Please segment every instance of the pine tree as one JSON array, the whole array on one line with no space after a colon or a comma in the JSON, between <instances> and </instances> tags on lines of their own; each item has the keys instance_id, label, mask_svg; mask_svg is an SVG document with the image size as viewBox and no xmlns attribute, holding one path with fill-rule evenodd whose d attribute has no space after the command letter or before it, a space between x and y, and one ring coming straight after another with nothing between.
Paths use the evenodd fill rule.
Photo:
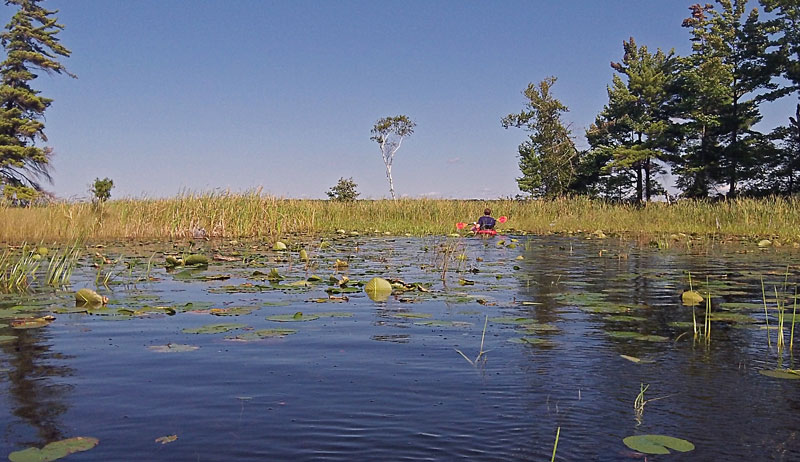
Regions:
<instances>
[{"instance_id":1,"label":"pine tree","mask_svg":"<svg viewBox=\"0 0 800 462\"><path fill-rule=\"evenodd\" d=\"M535 196L551 198L564 195L571 191L572 184L576 175L576 165L579 159L570 131L561 120L561 115L569 109L551 95L551 88L556 81L556 77L547 77L536 86L532 82L523 93L527 97L526 109L518 114L510 114L502 119L503 128L515 127L522 128L533 133L518 148L521 177L517 179L519 189Z\"/></svg>"},{"instance_id":2,"label":"pine tree","mask_svg":"<svg viewBox=\"0 0 800 462\"><path fill-rule=\"evenodd\" d=\"M637 201L649 201L652 195L663 190L654 179L654 175L664 171L657 161L663 159L669 143L665 134L670 126L669 104L673 96L672 89L674 79L676 59L672 51L666 54L659 49L655 54L651 54L644 45L639 48L632 37L629 41L623 41L624 55L622 62L612 62L611 66L621 75L614 75L612 85L608 88L609 102L587 132L587 139L598 157L607 159L604 171L621 173L613 183L626 189L634 188Z\"/></svg>"},{"instance_id":3,"label":"pine tree","mask_svg":"<svg viewBox=\"0 0 800 462\"><path fill-rule=\"evenodd\" d=\"M18 6L18 10L0 35L0 41L6 52L6 58L0 65L0 187L10 187L19 192L17 199L24 192L28 194L41 190L39 179L50 180L49 167L52 149L37 145L37 141L47 142L44 132L43 114L52 102L30 86L30 82L37 78L36 70L52 73L72 75L56 60L57 56L67 57L72 53L61 44L56 36L63 28L54 15L58 11L45 9L39 5L40 0L6 0L6 4Z\"/></svg>"}]
</instances>

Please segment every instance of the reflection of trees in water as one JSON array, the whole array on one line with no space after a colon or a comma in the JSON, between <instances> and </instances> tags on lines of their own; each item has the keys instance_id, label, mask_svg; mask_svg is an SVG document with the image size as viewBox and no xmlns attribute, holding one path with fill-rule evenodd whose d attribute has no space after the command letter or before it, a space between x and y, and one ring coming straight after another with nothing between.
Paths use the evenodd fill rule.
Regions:
<instances>
[{"instance_id":1,"label":"reflection of trees in water","mask_svg":"<svg viewBox=\"0 0 800 462\"><path fill-rule=\"evenodd\" d=\"M51 350L49 339L44 329L26 329L13 332L19 337L15 340L1 345L8 367L8 392L13 414L34 428L39 438L39 441L26 441L18 444L35 444L40 446L48 442L63 439L63 432L60 427L59 417L67 411L68 407L65 396L71 389L70 385L59 383L52 378L70 376L74 370L66 366L53 364L53 360L63 360L64 356ZM11 423L7 423L5 431L7 440L12 432Z\"/></svg>"}]
</instances>

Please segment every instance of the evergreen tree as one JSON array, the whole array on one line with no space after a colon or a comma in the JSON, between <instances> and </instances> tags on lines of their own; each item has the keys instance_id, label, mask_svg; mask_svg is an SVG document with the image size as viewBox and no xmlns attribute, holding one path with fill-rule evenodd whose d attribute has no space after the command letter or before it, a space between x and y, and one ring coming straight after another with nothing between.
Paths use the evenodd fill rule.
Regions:
<instances>
[{"instance_id":1,"label":"evergreen tree","mask_svg":"<svg viewBox=\"0 0 800 462\"><path fill-rule=\"evenodd\" d=\"M510 114L502 119L503 128L515 127L522 128L532 133L518 148L520 169L522 174L517 180L520 190L536 196L551 198L564 195L571 191L576 174L576 167L579 157L569 129L561 122L561 115L569 109L551 95L551 88L556 81L556 77L548 77L540 82L538 86L531 83L523 93L528 100L525 110L517 114Z\"/></svg>"},{"instance_id":2,"label":"evergreen tree","mask_svg":"<svg viewBox=\"0 0 800 462\"><path fill-rule=\"evenodd\" d=\"M668 138L664 136L670 126L669 104L673 97L672 90L676 60L673 52L666 54L660 50L653 54L649 53L646 46L638 47L632 37L629 41L623 41L624 55L622 63L612 62L611 67L624 77L625 81L618 75L613 76L612 85L608 88L609 102L587 132L587 138L597 157L607 161L603 170L610 173L622 173L613 180L608 180L618 188L634 189L637 202L648 201L654 193L663 191L654 178L654 174L664 172L657 160L662 160L669 145Z\"/></svg>"},{"instance_id":3,"label":"evergreen tree","mask_svg":"<svg viewBox=\"0 0 800 462\"><path fill-rule=\"evenodd\" d=\"M758 10L752 9L745 20L746 0L716 0L722 10L717 12L711 4L690 6L691 15L682 25L691 29L693 45L691 55L681 60L680 85L680 116L686 120L682 128L685 136L682 156L675 159L674 172L678 174L678 184L689 197L707 197L710 187L720 184L728 185L729 196L735 195L742 180L750 175L752 169L759 161L756 147L763 137L751 127L761 119L758 92L770 88L769 73L765 64L768 39L758 19Z\"/></svg>"},{"instance_id":4,"label":"evergreen tree","mask_svg":"<svg viewBox=\"0 0 800 462\"><path fill-rule=\"evenodd\" d=\"M54 15L58 11L45 9L39 5L40 0L6 0L6 4L19 7L0 37L0 41L6 52L6 58L0 65L0 187L12 186L15 190L29 194L41 190L39 179L51 180L48 169L53 149L37 145L37 141L47 142L44 132L43 114L53 100L44 97L29 85L37 77L36 70L52 73L72 75L56 60L57 56L68 57L71 52L61 44L56 36L63 28Z\"/></svg>"},{"instance_id":5,"label":"evergreen tree","mask_svg":"<svg viewBox=\"0 0 800 462\"><path fill-rule=\"evenodd\" d=\"M785 78L788 83L771 97L778 97L792 93L797 93L800 100L800 3L796 0L760 0L766 11L773 14L773 18L765 21L766 28L776 36L774 44L778 47L769 57L774 60L769 64L778 64L772 68L778 69L778 73Z\"/></svg>"}]
</instances>

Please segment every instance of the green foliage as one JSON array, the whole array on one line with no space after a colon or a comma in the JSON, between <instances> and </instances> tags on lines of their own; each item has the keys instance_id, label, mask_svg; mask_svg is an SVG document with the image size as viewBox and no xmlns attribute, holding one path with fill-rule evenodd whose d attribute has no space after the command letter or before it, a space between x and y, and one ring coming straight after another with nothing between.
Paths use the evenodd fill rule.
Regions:
<instances>
[{"instance_id":1,"label":"green foliage","mask_svg":"<svg viewBox=\"0 0 800 462\"><path fill-rule=\"evenodd\" d=\"M632 38L628 41L623 41L624 53L623 62L610 64L620 75L614 75L612 84L608 89L609 102L587 132L587 138L592 149L596 165L602 167L602 172L613 176L606 179L606 195L617 198L634 187L637 202L650 201L651 195L664 190L654 181L654 175L664 171L658 162L665 159L665 155L672 146L671 139L667 134L671 126L669 106L675 95L671 92L675 79L676 59L673 52L665 53L659 49L655 54L649 53L646 46L639 47Z\"/></svg>"},{"instance_id":2,"label":"green foliage","mask_svg":"<svg viewBox=\"0 0 800 462\"><path fill-rule=\"evenodd\" d=\"M386 175L389 182L391 198L396 199L395 195L391 170L392 170L393 156L399 148L404 138L413 134L416 123L411 120L408 116L401 115L379 119L373 127L371 131L372 135L370 139L378 143L386 169Z\"/></svg>"},{"instance_id":3,"label":"green foliage","mask_svg":"<svg viewBox=\"0 0 800 462\"><path fill-rule=\"evenodd\" d=\"M109 199L111 195L111 190L113 187L113 180L106 178L102 179L96 178L93 184L91 191L94 196L95 200L102 203Z\"/></svg>"},{"instance_id":4,"label":"green foliage","mask_svg":"<svg viewBox=\"0 0 800 462\"><path fill-rule=\"evenodd\" d=\"M520 169L523 175L517 179L520 190L539 197L553 198L567 194L570 190L576 175L576 167L579 157L569 130L561 120L561 114L568 111L567 107L553 97L550 90L556 81L556 77L548 77L540 82L538 86L531 83L523 93L528 100L523 111L518 114L510 114L502 119L503 128L516 127L531 132L528 138L518 148Z\"/></svg>"},{"instance_id":5,"label":"green foliage","mask_svg":"<svg viewBox=\"0 0 800 462\"><path fill-rule=\"evenodd\" d=\"M357 186L352 177L345 179L341 177L335 186L331 187L326 193L331 201L351 202L356 200L359 194L356 190Z\"/></svg>"},{"instance_id":6,"label":"green foliage","mask_svg":"<svg viewBox=\"0 0 800 462\"><path fill-rule=\"evenodd\" d=\"M0 42L6 50L6 58L0 65L0 187L19 186L40 190L39 179L51 180L48 172L52 149L35 145L37 140L47 141L44 131L43 115L53 100L42 96L29 85L37 77L36 70L59 74L64 73L71 75L53 56L69 57L70 51L60 44L56 36L63 28L54 16L57 11L47 10L38 5L41 0L7 0L6 4L18 6L18 10L0 35Z\"/></svg>"}]
</instances>

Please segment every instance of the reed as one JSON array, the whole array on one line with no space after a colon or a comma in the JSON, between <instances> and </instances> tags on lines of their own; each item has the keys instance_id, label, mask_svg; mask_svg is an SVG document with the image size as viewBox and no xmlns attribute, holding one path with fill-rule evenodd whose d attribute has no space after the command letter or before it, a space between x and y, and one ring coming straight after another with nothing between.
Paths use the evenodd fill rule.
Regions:
<instances>
[{"instance_id":1,"label":"reed","mask_svg":"<svg viewBox=\"0 0 800 462\"><path fill-rule=\"evenodd\" d=\"M551 458L551 462L554 462L560 434L560 427L557 427L557 431L554 444Z\"/></svg>"},{"instance_id":2,"label":"reed","mask_svg":"<svg viewBox=\"0 0 800 462\"><path fill-rule=\"evenodd\" d=\"M19 255L11 249L6 249L0 257L0 292L6 293L26 291L34 279L40 264L40 255L33 249L28 249L27 245L23 245Z\"/></svg>"},{"instance_id":3,"label":"reed","mask_svg":"<svg viewBox=\"0 0 800 462\"><path fill-rule=\"evenodd\" d=\"M571 233L601 230L605 233L626 234L667 241L672 234L682 233L712 236L739 236L747 240L768 236L787 242L800 242L800 198L737 199L725 202L679 201L673 204L651 203L646 206L613 203L581 197L546 200L519 201L507 199L486 201L434 199L362 200L349 203L320 200L285 199L263 194L260 189L242 193L222 192L199 193L185 192L176 197L164 199L124 199L107 201L101 209L85 202L57 202L41 207L19 208L0 202L0 242L46 241L74 242L78 240L159 239L187 238L202 230L210 237L239 238L247 237L271 239L293 233L327 233L340 229L397 234L432 235L448 234L455 231L455 223L475 219L485 207L510 218L505 227L539 234L552 232Z\"/></svg>"}]
</instances>

